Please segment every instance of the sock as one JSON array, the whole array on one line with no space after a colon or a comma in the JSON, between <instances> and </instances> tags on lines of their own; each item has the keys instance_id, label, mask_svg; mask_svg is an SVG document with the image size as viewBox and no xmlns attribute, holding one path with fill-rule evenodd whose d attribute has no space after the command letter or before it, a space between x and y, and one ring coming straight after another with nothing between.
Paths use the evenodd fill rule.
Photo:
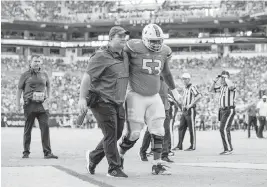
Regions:
<instances>
[{"instance_id":1,"label":"sock","mask_svg":"<svg viewBox=\"0 0 267 187\"><path fill-rule=\"evenodd\" d=\"M161 153L155 152L153 152L154 160L162 159L161 158Z\"/></svg>"}]
</instances>

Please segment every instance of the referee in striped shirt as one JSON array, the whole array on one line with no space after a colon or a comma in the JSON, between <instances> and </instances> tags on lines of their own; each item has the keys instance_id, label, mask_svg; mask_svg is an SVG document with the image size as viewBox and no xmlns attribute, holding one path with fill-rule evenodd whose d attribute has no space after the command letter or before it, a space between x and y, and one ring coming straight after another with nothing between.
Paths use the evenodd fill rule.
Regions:
<instances>
[{"instance_id":1,"label":"referee in striped shirt","mask_svg":"<svg viewBox=\"0 0 267 187\"><path fill-rule=\"evenodd\" d=\"M233 82L229 79L230 75L228 71L224 71L219 75L218 75L211 86L209 91L211 92L220 93L220 105L219 114L220 128L220 132L223 144L224 149L225 150L219 154L221 155L227 155L232 153L233 149L231 141L231 136L230 132L232 123L235 115L235 95L236 87ZM221 80L221 85L217 87L215 86L219 79Z\"/></svg>"},{"instance_id":2,"label":"referee in striped shirt","mask_svg":"<svg viewBox=\"0 0 267 187\"><path fill-rule=\"evenodd\" d=\"M196 149L196 132L195 127L196 107L196 103L200 100L202 96L195 86L192 85L191 80L191 75L188 73L184 73L182 76L182 80L185 86L184 93L182 99L182 111L183 111L180 119L179 134L179 142L176 148L174 149L182 150L183 148L182 146L187 127L189 127L190 136L190 140L191 146L187 149L184 151L192 151Z\"/></svg>"}]
</instances>

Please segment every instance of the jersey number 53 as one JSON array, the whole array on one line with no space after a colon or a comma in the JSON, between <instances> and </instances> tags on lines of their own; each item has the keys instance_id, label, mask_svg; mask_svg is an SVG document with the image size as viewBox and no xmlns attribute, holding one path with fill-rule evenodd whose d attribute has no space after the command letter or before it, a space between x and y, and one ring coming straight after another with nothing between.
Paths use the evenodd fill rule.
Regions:
<instances>
[{"instance_id":1,"label":"jersey number 53","mask_svg":"<svg viewBox=\"0 0 267 187\"><path fill-rule=\"evenodd\" d=\"M150 74L154 74L159 75L161 72L161 68L162 62L160 60L154 59L156 60L150 59L143 59L143 62L142 69L148 70L149 75Z\"/></svg>"}]
</instances>

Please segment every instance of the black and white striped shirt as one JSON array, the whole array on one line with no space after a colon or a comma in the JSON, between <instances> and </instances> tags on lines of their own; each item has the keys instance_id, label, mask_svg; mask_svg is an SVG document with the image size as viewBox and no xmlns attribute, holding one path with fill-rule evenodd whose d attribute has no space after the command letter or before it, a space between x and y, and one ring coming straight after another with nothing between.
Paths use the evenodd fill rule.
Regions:
<instances>
[{"instance_id":1,"label":"black and white striped shirt","mask_svg":"<svg viewBox=\"0 0 267 187\"><path fill-rule=\"evenodd\" d=\"M200 95L200 93L197 89L196 87L191 84L189 85L184 89L183 98L183 106L186 106L192 104L195 99L195 96L196 98L199 93Z\"/></svg>"},{"instance_id":2,"label":"black and white striped shirt","mask_svg":"<svg viewBox=\"0 0 267 187\"><path fill-rule=\"evenodd\" d=\"M230 90L228 86L227 85L225 86L216 87L215 86L214 91L218 93L219 91L220 93L220 98L219 100L220 104L220 108L230 107L234 107L235 105L235 94L236 88L235 88L231 90Z\"/></svg>"}]
</instances>

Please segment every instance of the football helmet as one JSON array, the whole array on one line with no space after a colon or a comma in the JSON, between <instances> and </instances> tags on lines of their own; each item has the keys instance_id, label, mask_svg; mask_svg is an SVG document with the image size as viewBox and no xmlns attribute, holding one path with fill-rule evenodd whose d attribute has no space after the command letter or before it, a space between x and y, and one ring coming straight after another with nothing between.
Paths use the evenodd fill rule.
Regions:
<instances>
[{"instance_id":1,"label":"football helmet","mask_svg":"<svg viewBox=\"0 0 267 187\"><path fill-rule=\"evenodd\" d=\"M152 51L154 51L156 52L161 50L163 43L164 38L162 29L156 24L149 24L145 26L142 32L142 40L145 46Z\"/></svg>"}]
</instances>

